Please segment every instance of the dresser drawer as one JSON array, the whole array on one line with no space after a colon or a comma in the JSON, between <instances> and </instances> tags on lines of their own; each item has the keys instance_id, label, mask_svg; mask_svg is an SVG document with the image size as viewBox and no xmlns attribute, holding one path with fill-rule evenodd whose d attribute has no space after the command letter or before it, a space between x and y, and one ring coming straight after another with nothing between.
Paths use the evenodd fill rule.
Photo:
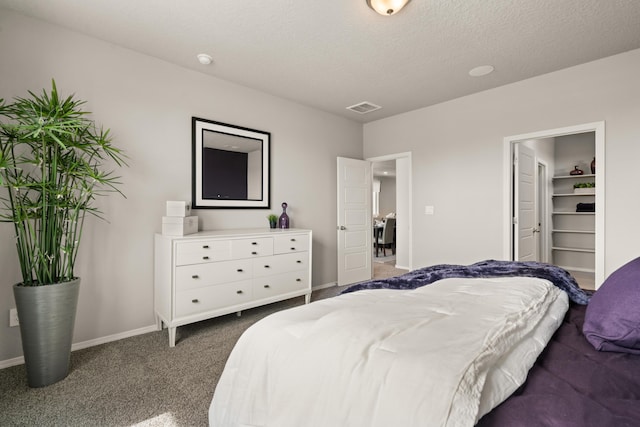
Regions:
<instances>
[{"instance_id":1,"label":"dresser drawer","mask_svg":"<svg viewBox=\"0 0 640 427\"><path fill-rule=\"evenodd\" d=\"M218 284L233 282L251 279L253 269L252 260L248 259L236 260L201 264L178 266L175 270L175 283L176 291L180 291Z\"/></svg>"},{"instance_id":2,"label":"dresser drawer","mask_svg":"<svg viewBox=\"0 0 640 427\"><path fill-rule=\"evenodd\" d=\"M309 249L309 236L305 234L301 234L297 235L290 235L274 236L274 253L279 254L295 252L308 251Z\"/></svg>"},{"instance_id":3,"label":"dresser drawer","mask_svg":"<svg viewBox=\"0 0 640 427\"><path fill-rule=\"evenodd\" d=\"M250 280L226 284L217 285L176 292L175 303L175 317L185 316L236 305L248 302L252 300L252 283Z\"/></svg>"},{"instance_id":4,"label":"dresser drawer","mask_svg":"<svg viewBox=\"0 0 640 427\"><path fill-rule=\"evenodd\" d=\"M309 288L308 275L308 270L303 270L298 272L293 272L258 278L254 279L253 286L253 299L261 299L271 297L290 292L307 289Z\"/></svg>"},{"instance_id":5,"label":"dresser drawer","mask_svg":"<svg viewBox=\"0 0 640 427\"><path fill-rule=\"evenodd\" d=\"M211 241L183 242L176 243L176 265L184 265L201 263L205 262L222 261L232 259L231 240L213 240Z\"/></svg>"},{"instance_id":6,"label":"dresser drawer","mask_svg":"<svg viewBox=\"0 0 640 427\"><path fill-rule=\"evenodd\" d=\"M311 230L293 229L285 230L257 229L213 230L182 236L169 236L156 233L154 241L154 310L157 329L167 326L170 347L175 346L177 328L186 324L298 296L305 295L305 302L310 303L311 287Z\"/></svg>"},{"instance_id":7,"label":"dresser drawer","mask_svg":"<svg viewBox=\"0 0 640 427\"><path fill-rule=\"evenodd\" d=\"M243 239L231 240L231 253L233 259L248 258L253 258L261 256L268 256L273 255L273 239L269 237L265 238Z\"/></svg>"},{"instance_id":8,"label":"dresser drawer","mask_svg":"<svg viewBox=\"0 0 640 427\"><path fill-rule=\"evenodd\" d=\"M307 252L302 252L298 253L292 253L259 258L253 260L253 273L255 277L259 277L295 271L306 270L308 265L308 257Z\"/></svg>"}]
</instances>

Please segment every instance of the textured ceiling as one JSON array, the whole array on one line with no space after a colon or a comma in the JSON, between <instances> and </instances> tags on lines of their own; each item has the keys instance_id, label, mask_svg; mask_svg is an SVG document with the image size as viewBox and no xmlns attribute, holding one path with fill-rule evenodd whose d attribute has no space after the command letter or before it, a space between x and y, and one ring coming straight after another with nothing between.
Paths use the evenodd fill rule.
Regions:
<instances>
[{"instance_id":1,"label":"textured ceiling","mask_svg":"<svg viewBox=\"0 0 640 427\"><path fill-rule=\"evenodd\" d=\"M272 0L46 0L0 0L1 6L188 68L359 121L371 121L630 50L640 47L640 0L412 0L403 11L391 17L380 16L367 7L365 0ZM379 105L383 109L364 115L345 109L363 101ZM476 79L467 74L472 67L493 64L496 72ZM198 53L209 53L215 62L208 66L200 65L195 58Z\"/></svg>"}]
</instances>

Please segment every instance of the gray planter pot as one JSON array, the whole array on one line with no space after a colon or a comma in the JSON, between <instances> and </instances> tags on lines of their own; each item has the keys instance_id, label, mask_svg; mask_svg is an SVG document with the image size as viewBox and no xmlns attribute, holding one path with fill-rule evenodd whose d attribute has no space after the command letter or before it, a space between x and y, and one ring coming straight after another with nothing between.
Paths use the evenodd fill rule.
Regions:
<instances>
[{"instance_id":1,"label":"gray planter pot","mask_svg":"<svg viewBox=\"0 0 640 427\"><path fill-rule=\"evenodd\" d=\"M79 289L80 279L57 284L40 286L23 286L18 284L13 287L20 325L22 344L29 387L43 387L64 379L68 374L73 333Z\"/></svg>"}]
</instances>

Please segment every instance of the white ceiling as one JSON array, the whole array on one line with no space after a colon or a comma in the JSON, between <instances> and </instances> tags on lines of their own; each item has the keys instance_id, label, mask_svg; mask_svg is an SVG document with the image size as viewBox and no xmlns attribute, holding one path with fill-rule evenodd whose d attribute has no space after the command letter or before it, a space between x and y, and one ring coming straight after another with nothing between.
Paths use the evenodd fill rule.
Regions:
<instances>
[{"instance_id":1,"label":"white ceiling","mask_svg":"<svg viewBox=\"0 0 640 427\"><path fill-rule=\"evenodd\" d=\"M380 16L367 7L365 0L188 0L0 0L0 5L175 64L359 121L368 122L630 50L640 47L640 0L412 0L405 9L390 17ZM384 107L365 116L345 109L364 100ZM469 77L470 68L487 64L494 66L496 72L484 77ZM195 58L198 53L210 53L214 62L208 66L200 65Z\"/></svg>"}]
</instances>

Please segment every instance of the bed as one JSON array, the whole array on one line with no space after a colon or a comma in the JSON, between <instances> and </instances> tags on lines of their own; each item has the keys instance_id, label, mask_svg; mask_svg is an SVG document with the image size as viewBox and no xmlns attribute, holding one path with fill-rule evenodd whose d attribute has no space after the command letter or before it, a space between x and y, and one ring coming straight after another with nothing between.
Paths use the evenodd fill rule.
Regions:
<instances>
[{"instance_id":1,"label":"bed","mask_svg":"<svg viewBox=\"0 0 640 427\"><path fill-rule=\"evenodd\" d=\"M253 325L243 334L231 354L217 386L209 410L210 426L229 426L406 426L539 426L640 425L640 356L630 353L600 353L580 334L590 295L580 289L567 271L546 264L485 261L467 266L441 265L420 269L397 278L367 282L350 287L342 295L274 314Z\"/></svg>"}]
</instances>

